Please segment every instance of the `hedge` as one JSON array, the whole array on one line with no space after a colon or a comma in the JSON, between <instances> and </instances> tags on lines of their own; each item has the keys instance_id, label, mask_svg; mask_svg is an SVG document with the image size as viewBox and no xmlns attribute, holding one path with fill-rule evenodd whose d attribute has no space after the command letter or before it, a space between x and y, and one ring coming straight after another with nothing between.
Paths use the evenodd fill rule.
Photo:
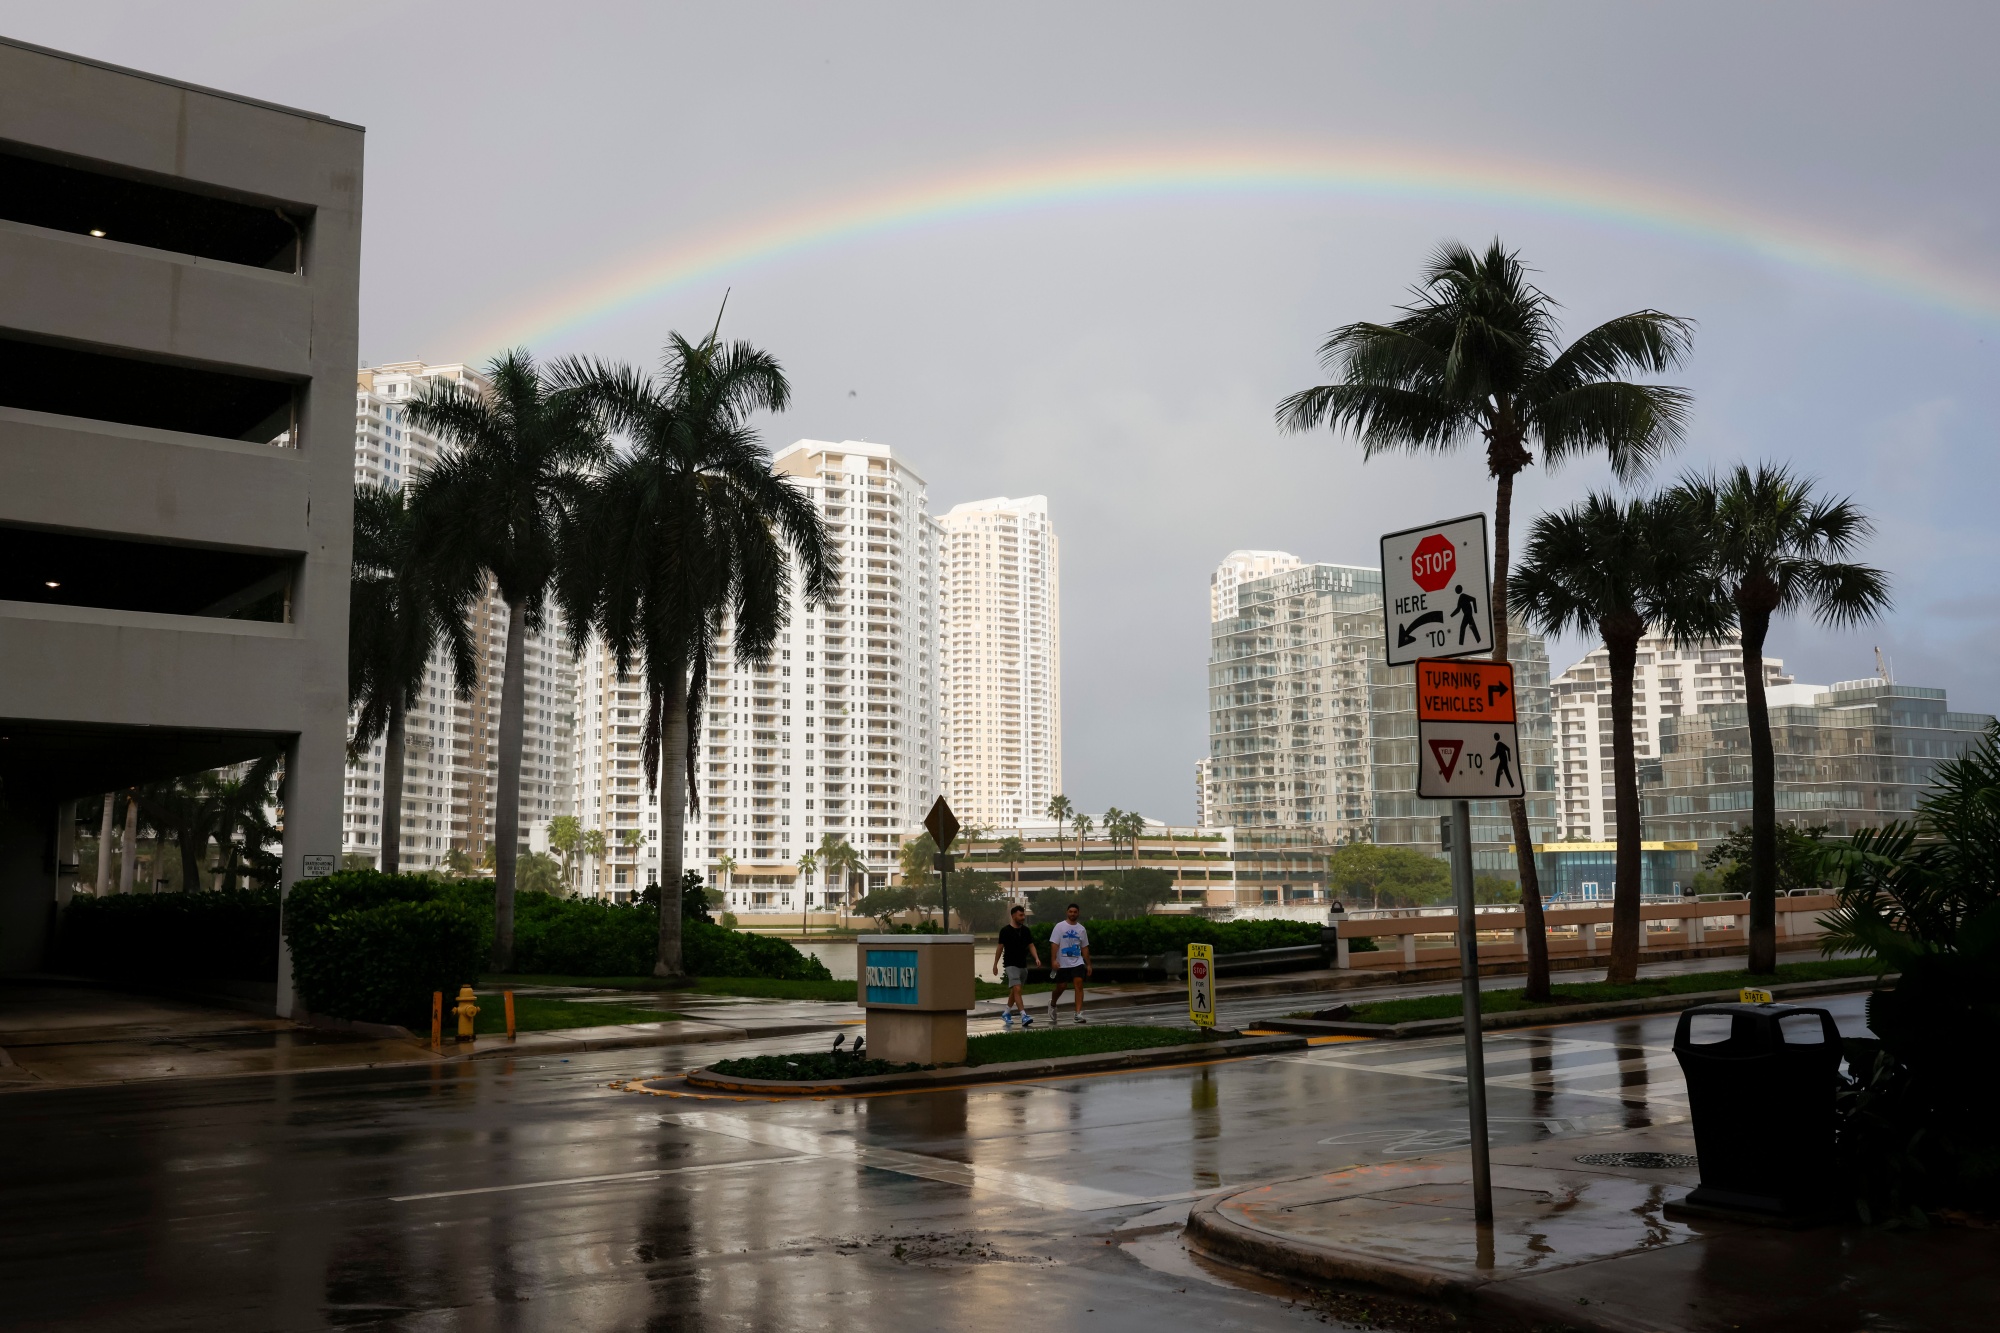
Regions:
<instances>
[{"instance_id":1,"label":"hedge","mask_svg":"<svg viewBox=\"0 0 2000 1333\"><path fill-rule=\"evenodd\" d=\"M619 904L593 899L565 899L539 893L521 893L516 896L515 970L523 973L580 976L641 976L651 973L657 956L658 912L651 904ZM831 980L831 973L816 959L801 953L785 940L738 932L710 923L683 917L683 962L687 971L695 976L758 977L784 980Z\"/></svg>"},{"instance_id":2,"label":"hedge","mask_svg":"<svg viewBox=\"0 0 2000 1333\"><path fill-rule=\"evenodd\" d=\"M79 893L64 908L56 939L54 965L60 971L114 979L275 982L279 928L279 899L275 887L224 892L152 893L96 897Z\"/></svg>"},{"instance_id":3,"label":"hedge","mask_svg":"<svg viewBox=\"0 0 2000 1333\"><path fill-rule=\"evenodd\" d=\"M434 991L453 996L460 986L478 981L490 939L491 887L468 881L446 881L420 875L390 875L372 871L349 871L298 883L287 897L283 927L292 955L294 983L306 1008L313 1013L351 1020L427 1027Z\"/></svg>"},{"instance_id":4,"label":"hedge","mask_svg":"<svg viewBox=\"0 0 2000 1333\"><path fill-rule=\"evenodd\" d=\"M1319 923L1284 920L1244 920L1218 922L1191 915L1152 915L1140 918L1085 920L1094 957L1104 957L1183 952L1189 943L1212 944L1218 955L1320 943ZM1036 937L1046 944L1053 926L1036 926Z\"/></svg>"}]
</instances>

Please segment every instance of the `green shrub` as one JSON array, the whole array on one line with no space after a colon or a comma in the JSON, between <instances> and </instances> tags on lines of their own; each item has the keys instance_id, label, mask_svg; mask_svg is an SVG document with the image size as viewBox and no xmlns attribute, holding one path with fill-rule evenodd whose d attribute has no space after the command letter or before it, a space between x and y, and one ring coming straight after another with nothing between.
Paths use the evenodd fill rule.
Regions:
<instances>
[{"instance_id":1,"label":"green shrub","mask_svg":"<svg viewBox=\"0 0 2000 1333\"><path fill-rule=\"evenodd\" d=\"M1167 952L1183 953L1190 942L1211 944L1218 955L1320 943L1319 923L1282 920L1250 920L1218 922L1191 915L1154 915L1138 918L1098 920L1085 919L1094 957L1152 955ZM1038 923L1035 928L1037 939L1046 945L1052 925Z\"/></svg>"},{"instance_id":2,"label":"green shrub","mask_svg":"<svg viewBox=\"0 0 2000 1333\"><path fill-rule=\"evenodd\" d=\"M64 972L118 979L197 982L207 980L274 982L276 977L279 933L279 898L275 887L230 891L73 897L63 912L56 940L55 967Z\"/></svg>"},{"instance_id":3,"label":"green shrub","mask_svg":"<svg viewBox=\"0 0 2000 1333\"><path fill-rule=\"evenodd\" d=\"M515 967L518 972L586 976L643 976L651 973L657 956L658 908L649 903L621 904L599 899L566 899L544 894L517 893ZM691 917L683 917L683 963L688 972L697 976L757 977L790 980L828 980L831 975L819 961L801 953L785 940L744 933Z\"/></svg>"},{"instance_id":4,"label":"green shrub","mask_svg":"<svg viewBox=\"0 0 2000 1333\"><path fill-rule=\"evenodd\" d=\"M294 984L310 1012L356 1021L395 1023L418 1028L427 1025L433 992L451 994L479 977L490 937L491 884L446 881L419 875L388 875L370 871L347 871L297 884L286 898L283 929L292 952Z\"/></svg>"},{"instance_id":5,"label":"green shrub","mask_svg":"<svg viewBox=\"0 0 2000 1333\"><path fill-rule=\"evenodd\" d=\"M802 953L786 940L727 929L721 926L691 920L684 922L683 950L685 967L693 975L717 977L753 977L783 980L832 980L830 971L818 959Z\"/></svg>"}]
</instances>

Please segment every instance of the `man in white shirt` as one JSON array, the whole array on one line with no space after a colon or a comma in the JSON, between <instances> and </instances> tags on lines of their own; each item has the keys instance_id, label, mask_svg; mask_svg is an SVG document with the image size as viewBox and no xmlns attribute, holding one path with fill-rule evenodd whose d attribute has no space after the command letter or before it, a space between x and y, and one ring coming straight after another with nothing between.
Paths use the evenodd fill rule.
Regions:
<instances>
[{"instance_id":1,"label":"man in white shirt","mask_svg":"<svg viewBox=\"0 0 2000 1333\"><path fill-rule=\"evenodd\" d=\"M1078 1024L1084 1024L1084 980L1092 972L1088 931L1080 922L1080 906L1073 902L1065 909L1065 919L1052 929L1050 940L1054 985L1050 994L1049 1017L1052 1026L1059 1025L1058 1000L1071 982L1075 984L1074 1017Z\"/></svg>"}]
</instances>

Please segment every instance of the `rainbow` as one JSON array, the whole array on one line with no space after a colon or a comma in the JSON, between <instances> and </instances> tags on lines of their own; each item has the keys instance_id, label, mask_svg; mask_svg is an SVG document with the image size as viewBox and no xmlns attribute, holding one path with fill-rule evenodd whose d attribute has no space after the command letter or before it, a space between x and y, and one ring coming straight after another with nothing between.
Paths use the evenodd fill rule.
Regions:
<instances>
[{"instance_id":1,"label":"rainbow","mask_svg":"<svg viewBox=\"0 0 2000 1333\"><path fill-rule=\"evenodd\" d=\"M1061 210L1194 200L1294 199L1407 204L1440 203L1553 216L1722 250L1828 276L1942 313L1983 322L2000 320L2000 284L1889 245L1862 241L1787 218L1618 178L1529 163L1460 158L1400 149L1254 149L1221 147L1099 153L928 179L719 228L706 236L674 238L563 281L520 305L473 321L442 345L479 348L483 357L506 346L567 343L594 326L705 284L739 281L745 271L858 242L972 221Z\"/></svg>"}]
</instances>

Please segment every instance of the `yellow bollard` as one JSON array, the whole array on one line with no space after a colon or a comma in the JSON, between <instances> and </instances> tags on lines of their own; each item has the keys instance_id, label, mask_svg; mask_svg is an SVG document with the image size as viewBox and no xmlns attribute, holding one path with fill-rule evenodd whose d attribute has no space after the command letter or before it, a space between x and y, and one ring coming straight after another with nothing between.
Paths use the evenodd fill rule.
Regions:
<instances>
[{"instance_id":1,"label":"yellow bollard","mask_svg":"<svg viewBox=\"0 0 2000 1333\"><path fill-rule=\"evenodd\" d=\"M507 1036L510 1041L515 1039L516 1033L515 1002L512 990L503 991Z\"/></svg>"},{"instance_id":2,"label":"yellow bollard","mask_svg":"<svg viewBox=\"0 0 2000 1333\"><path fill-rule=\"evenodd\" d=\"M457 1040L462 1043L474 1040L474 1018L480 1011L473 991L469 984L462 986L453 1009L458 1018L458 1029Z\"/></svg>"},{"instance_id":3,"label":"yellow bollard","mask_svg":"<svg viewBox=\"0 0 2000 1333\"><path fill-rule=\"evenodd\" d=\"M443 997L441 992L434 992L431 1031L431 1044L434 1050L441 1049Z\"/></svg>"}]
</instances>

